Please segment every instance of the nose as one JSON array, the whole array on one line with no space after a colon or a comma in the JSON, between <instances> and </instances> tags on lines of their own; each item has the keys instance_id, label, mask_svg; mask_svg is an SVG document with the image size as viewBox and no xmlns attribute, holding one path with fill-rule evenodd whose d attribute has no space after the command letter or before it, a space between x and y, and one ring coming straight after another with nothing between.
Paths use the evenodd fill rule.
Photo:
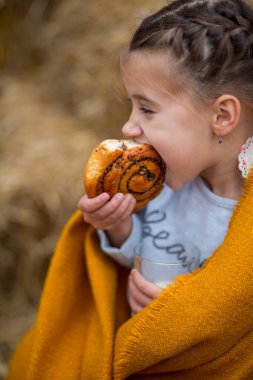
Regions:
<instances>
[{"instance_id":1,"label":"nose","mask_svg":"<svg viewBox=\"0 0 253 380\"><path fill-rule=\"evenodd\" d=\"M144 139L143 138L145 139L143 131L138 121L133 118L133 115L131 115L128 121L123 125L122 132L124 136L129 137L137 142L141 142L139 141Z\"/></svg>"},{"instance_id":2,"label":"nose","mask_svg":"<svg viewBox=\"0 0 253 380\"><path fill-rule=\"evenodd\" d=\"M137 138L143 134L143 132L139 124L133 121L131 117L130 117L128 121L126 122L122 128L122 132L124 136L132 138Z\"/></svg>"}]
</instances>

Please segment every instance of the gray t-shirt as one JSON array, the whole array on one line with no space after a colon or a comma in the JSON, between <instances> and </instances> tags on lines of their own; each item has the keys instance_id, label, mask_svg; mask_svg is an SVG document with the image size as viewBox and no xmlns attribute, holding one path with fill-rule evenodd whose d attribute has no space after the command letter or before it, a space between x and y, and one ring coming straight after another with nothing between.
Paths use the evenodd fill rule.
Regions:
<instances>
[{"instance_id":1,"label":"gray t-shirt","mask_svg":"<svg viewBox=\"0 0 253 380\"><path fill-rule=\"evenodd\" d=\"M199 253L200 264L207 259L222 242L225 236L230 218L234 208L236 201L218 196L210 191L202 179L199 177L191 183L179 190L171 190L166 184L160 195L153 200L142 210L138 213L132 215L133 221L132 232L120 248L116 248L111 246L104 231L98 230L102 250L121 264L129 267L133 267L133 259L136 253L155 261L176 261L181 259L183 255L190 258L195 255L195 251ZM140 252L140 242L142 243Z\"/></svg>"}]
</instances>

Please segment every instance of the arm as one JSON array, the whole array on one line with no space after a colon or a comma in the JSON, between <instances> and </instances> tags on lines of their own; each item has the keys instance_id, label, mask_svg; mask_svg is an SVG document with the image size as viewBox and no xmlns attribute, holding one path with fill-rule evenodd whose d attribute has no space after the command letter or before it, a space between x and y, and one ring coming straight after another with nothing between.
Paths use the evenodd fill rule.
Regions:
<instances>
[{"instance_id":1,"label":"arm","mask_svg":"<svg viewBox=\"0 0 253 380\"><path fill-rule=\"evenodd\" d=\"M103 252L111 257L120 264L127 267L133 267L134 248L139 242L141 238L141 220L137 214L132 214L135 206L135 201L133 197L127 195L119 194L111 199L107 193L104 193L104 200L102 194L98 197L91 199L89 199L85 196L80 199L78 205L83 214L83 219L97 229L97 232L100 239L100 246Z\"/></svg>"}]
</instances>

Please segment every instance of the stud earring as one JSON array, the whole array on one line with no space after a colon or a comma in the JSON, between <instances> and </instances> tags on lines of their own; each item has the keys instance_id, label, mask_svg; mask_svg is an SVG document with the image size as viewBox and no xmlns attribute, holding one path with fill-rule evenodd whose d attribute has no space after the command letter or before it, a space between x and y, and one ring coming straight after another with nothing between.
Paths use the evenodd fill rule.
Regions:
<instances>
[{"instance_id":1,"label":"stud earring","mask_svg":"<svg viewBox=\"0 0 253 380\"><path fill-rule=\"evenodd\" d=\"M250 171L253 166L253 137L249 137L251 138L248 138L245 144L241 147L240 152L238 156L238 160L239 162L238 167L241 172L243 178L246 178Z\"/></svg>"}]
</instances>

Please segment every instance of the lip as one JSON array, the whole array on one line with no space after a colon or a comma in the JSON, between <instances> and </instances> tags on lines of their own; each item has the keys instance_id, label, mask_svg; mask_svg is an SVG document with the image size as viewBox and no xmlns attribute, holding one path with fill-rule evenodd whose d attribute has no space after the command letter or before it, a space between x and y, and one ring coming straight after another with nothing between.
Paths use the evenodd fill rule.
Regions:
<instances>
[{"instance_id":1,"label":"lip","mask_svg":"<svg viewBox=\"0 0 253 380\"><path fill-rule=\"evenodd\" d=\"M137 138L132 138L133 141L138 144L146 144L153 145L151 144L147 141L142 140Z\"/></svg>"}]
</instances>

